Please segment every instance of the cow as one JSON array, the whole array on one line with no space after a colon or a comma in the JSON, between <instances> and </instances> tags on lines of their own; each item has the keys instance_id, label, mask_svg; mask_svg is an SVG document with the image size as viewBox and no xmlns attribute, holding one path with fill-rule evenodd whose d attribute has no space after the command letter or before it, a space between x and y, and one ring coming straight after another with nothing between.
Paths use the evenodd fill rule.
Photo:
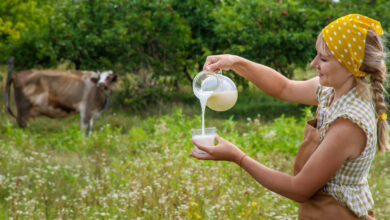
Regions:
<instances>
[{"instance_id":1,"label":"cow","mask_svg":"<svg viewBox=\"0 0 390 220\"><path fill-rule=\"evenodd\" d=\"M22 128L26 128L28 119L42 115L51 118L59 118L67 116L73 113L80 113L80 127L85 130L89 137L94 117L97 118L106 107L109 99L112 93L112 87L117 80L117 76L111 71L106 71L101 73L92 71L62 70L25 70L12 75L14 60L12 56L9 61L8 71L6 85L6 106L9 113L16 118L18 126ZM10 106L10 91L13 84L15 102L17 111L17 115L14 114Z\"/></svg>"}]
</instances>

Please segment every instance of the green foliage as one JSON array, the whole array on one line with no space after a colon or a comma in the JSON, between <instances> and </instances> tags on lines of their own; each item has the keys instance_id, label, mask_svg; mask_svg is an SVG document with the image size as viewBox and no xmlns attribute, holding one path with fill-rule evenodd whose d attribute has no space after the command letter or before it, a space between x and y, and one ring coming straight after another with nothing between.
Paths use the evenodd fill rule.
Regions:
<instances>
[{"instance_id":1,"label":"green foliage","mask_svg":"<svg viewBox=\"0 0 390 220\"><path fill-rule=\"evenodd\" d=\"M137 1L83 0L76 3L69 1L65 1L62 7L58 11L63 18L63 26L58 30L58 33L65 33L65 36L61 36L63 53L61 56L75 62L77 67L83 69L91 69L118 68L120 72L129 71L137 71L142 68L151 68L155 74L165 74L168 72L179 72L176 68L182 66L183 58L186 54L184 49L188 41L189 30L174 10L164 1Z\"/></svg>"},{"instance_id":2,"label":"green foliage","mask_svg":"<svg viewBox=\"0 0 390 220\"><path fill-rule=\"evenodd\" d=\"M19 40L21 37L21 32L35 30L39 29L44 26L48 22L48 18L51 14L51 9L46 5L50 0L41 1L31 0L2 0L0 3L0 37L1 41L14 40Z\"/></svg>"},{"instance_id":3,"label":"green foliage","mask_svg":"<svg viewBox=\"0 0 390 220\"><path fill-rule=\"evenodd\" d=\"M304 1L279 1L269 0L265 1L248 0L244 1L235 1L234 4L223 4L213 12L216 22L214 29L218 43L217 53L230 53L240 55L252 60L271 66L289 78L292 78L293 71L298 68L305 69L306 65L315 55L315 43L317 35L324 26L332 20L333 15L340 16L333 7L337 7L337 4L326 1L311 1L309 5Z\"/></svg>"},{"instance_id":4,"label":"green foliage","mask_svg":"<svg viewBox=\"0 0 390 220\"><path fill-rule=\"evenodd\" d=\"M2 107L0 117L0 162L0 217L4 219L54 219L58 218L71 219L134 219L138 217L149 219L258 219L296 219L298 204L269 191L261 186L249 175L232 163L211 161L200 161L187 157L192 147L190 129L201 127L200 117L188 117L179 109L160 117L135 118L126 114L111 115L104 114L97 120L90 137L86 138L83 131L78 130L78 117L63 121L38 118L30 123L28 128L23 130L16 127L14 119L7 118ZM216 126L218 135L234 143L253 158L272 168L291 174L296 150L299 143L302 138L304 121L312 116L311 109L305 108L301 116L296 118L283 116L275 119L272 123L265 122L258 117L245 120L236 120L232 117L223 121L207 120L208 125ZM376 218L383 219L390 215L388 208L389 199L386 195L390 186L388 165L390 155L376 156L370 173L369 180L374 197Z\"/></svg>"},{"instance_id":5,"label":"green foliage","mask_svg":"<svg viewBox=\"0 0 390 220\"><path fill-rule=\"evenodd\" d=\"M0 62L3 63L8 60L9 56L17 53L25 63L27 57L34 58L36 56L30 57L29 51L29 47L25 48L24 45L31 39L30 36L37 33L43 33L43 35L34 36L39 49L38 51L31 51L34 52L43 53L48 48L42 44L46 39L44 30L48 21L52 15L53 11L50 6L51 0L38 1L34 0L1 0L0 5ZM33 64L39 65L39 63L34 59L29 62L36 62Z\"/></svg>"},{"instance_id":6,"label":"green foliage","mask_svg":"<svg viewBox=\"0 0 390 220\"><path fill-rule=\"evenodd\" d=\"M145 108L148 104L174 96L179 86L189 84L194 76L201 68L206 57L211 54L230 53L239 55L272 67L292 79L294 70L305 69L315 53L314 46L317 34L325 25L344 14L353 13L360 13L381 21L385 31L390 31L389 14L390 2L385 0L345 0L335 3L329 0L316 0L312 1L294 0L281 1L269 0L262 1L252 0L239 1L235 0L224 1L216 0L166 0L162 1L122 0L65 0L57 2L52 0L37 1L33 0L3 0L0 4L0 62L5 63L9 56L16 56L16 69L35 68L51 68L63 63L71 63L78 69L101 70L110 69L123 76L124 83L118 98L125 101L120 105L138 109ZM233 78L238 85L246 88L249 82L229 71L227 75ZM143 75L146 69L151 80L150 88L140 89Z\"/></svg>"},{"instance_id":7,"label":"green foliage","mask_svg":"<svg viewBox=\"0 0 390 220\"><path fill-rule=\"evenodd\" d=\"M217 43L218 39L216 34L214 31L214 27L216 23L216 18L213 14L214 10L219 7L221 1L215 0L199 0L195 1L191 0L171 0L172 8L185 20L187 25L191 31L191 44L186 49L190 55L188 60L187 58L184 68L184 72L191 75L193 77L196 72L202 69L202 65L204 61L208 55L212 55L212 51L216 51L218 45Z\"/></svg>"},{"instance_id":8,"label":"green foliage","mask_svg":"<svg viewBox=\"0 0 390 220\"><path fill-rule=\"evenodd\" d=\"M140 70L138 74L130 74L122 75L120 83L121 90L115 92L112 99L113 101L113 106L120 107L125 107L129 110L135 112L139 112L152 106L168 100L168 93L172 91L171 87L165 85L164 82L153 77L149 70ZM155 103L157 99L159 102Z\"/></svg>"}]
</instances>

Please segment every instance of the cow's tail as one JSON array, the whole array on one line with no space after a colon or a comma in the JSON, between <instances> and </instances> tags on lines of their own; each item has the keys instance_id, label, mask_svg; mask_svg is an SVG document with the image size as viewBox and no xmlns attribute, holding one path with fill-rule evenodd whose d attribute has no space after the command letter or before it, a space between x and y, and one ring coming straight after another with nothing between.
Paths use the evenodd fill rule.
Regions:
<instances>
[{"instance_id":1,"label":"cow's tail","mask_svg":"<svg viewBox=\"0 0 390 220\"><path fill-rule=\"evenodd\" d=\"M14 113L13 113L11 108L10 105L10 88L13 81L12 77L12 73L14 66L14 57L11 57L9 60L9 62L7 78L5 90L5 96L6 106L9 113L10 114L14 117L15 117Z\"/></svg>"}]
</instances>

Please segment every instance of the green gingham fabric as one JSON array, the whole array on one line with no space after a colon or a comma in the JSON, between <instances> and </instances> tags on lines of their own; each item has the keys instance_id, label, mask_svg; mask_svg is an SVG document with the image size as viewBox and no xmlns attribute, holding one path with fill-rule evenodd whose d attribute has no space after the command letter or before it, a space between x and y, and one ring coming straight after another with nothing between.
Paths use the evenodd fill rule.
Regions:
<instances>
[{"instance_id":1,"label":"green gingham fabric","mask_svg":"<svg viewBox=\"0 0 390 220\"><path fill-rule=\"evenodd\" d=\"M367 216L367 211L372 209L374 202L368 185L367 178L370 167L375 155L377 144L377 136L376 115L373 103L362 99L357 93L356 88L353 88L329 106L334 96L334 89L329 87L319 86L316 91L317 99L319 104L317 110L317 126L320 131L320 137L322 141L331 123L338 118L344 118L350 120L364 130L367 137L367 142L364 150L358 158L345 161L342 166L323 188L323 191L331 195L351 210L358 216L362 218Z\"/></svg>"}]
</instances>

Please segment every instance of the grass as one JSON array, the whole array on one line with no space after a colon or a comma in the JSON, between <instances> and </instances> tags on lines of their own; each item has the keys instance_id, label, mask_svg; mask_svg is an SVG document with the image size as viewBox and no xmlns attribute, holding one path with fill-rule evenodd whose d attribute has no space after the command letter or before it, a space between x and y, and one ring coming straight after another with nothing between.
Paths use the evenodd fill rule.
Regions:
<instances>
[{"instance_id":1,"label":"grass","mask_svg":"<svg viewBox=\"0 0 390 220\"><path fill-rule=\"evenodd\" d=\"M261 186L250 176L233 163L209 161L198 161L188 156L192 147L190 129L201 125L200 110L181 103L166 103L162 109L153 108L141 114L130 114L125 110L112 106L96 120L90 137L86 138L83 131L79 131L79 116L75 115L62 119L54 120L40 117L30 121L27 129L23 130L18 128L14 119L7 114L2 104L0 108L0 176L0 219L176 219L296 219L297 203L269 191ZM281 116L273 118L252 113L239 117L232 113L224 118L215 116L208 110L206 114L206 126L215 126L219 135L226 138L241 148L252 157L269 167L291 174L296 150L302 138L304 121L313 115L308 108L297 116ZM370 172L369 181L375 202L376 219L389 219L390 158L387 154L376 156Z\"/></svg>"},{"instance_id":2,"label":"grass","mask_svg":"<svg viewBox=\"0 0 390 220\"><path fill-rule=\"evenodd\" d=\"M31 122L28 129L22 130L16 127L14 120L5 115L2 109L0 131L0 149L2 153L0 157L0 217L18 219L58 218L73 219L201 219L296 219L297 204L265 189L258 184L246 173L242 171L235 165L227 162L199 161L188 157L191 147L189 129L200 126L200 116L192 118L185 116L179 109L174 112L160 117L149 117L142 120L136 116L121 114L115 114L116 120L132 124L125 128L109 122L114 116L107 113L103 114L94 128L92 135L87 139L78 127L78 117L72 117L62 120L53 120L38 118ZM251 156L268 166L291 174L296 147L302 137L303 120L289 117L279 117L272 123L263 123L259 118L249 119L245 122L239 122L232 119L214 121L219 134L235 143ZM389 181L389 157L385 155L376 157L369 180L376 204L376 215L379 220L390 215L388 207Z\"/></svg>"},{"instance_id":3,"label":"grass","mask_svg":"<svg viewBox=\"0 0 390 220\"><path fill-rule=\"evenodd\" d=\"M205 218L212 219L231 219L240 216L247 218L276 215L285 216L294 215L296 207L294 203L267 191L254 182L248 175L232 164L225 162L202 162L188 157L191 147L189 129L200 123L199 116L191 121L178 110L174 113L157 118L149 118L127 130L107 124L101 127L96 126L91 137L87 138L79 131L77 117L68 120L66 128L55 128L48 125L48 130L33 128L40 127L44 118L32 122L29 129L23 130L16 128L9 118L2 118L0 148L2 152L0 160L1 174L0 189L1 212L4 218L74 218L78 219L95 218L111 218L174 219L180 218L189 219ZM290 167L279 161L280 154L273 150L267 157L263 153L270 150L251 150L251 155L263 158L266 163L273 166ZM217 127L221 133L231 134L240 142L245 143L246 141L235 128L237 123L227 120ZM283 201L287 209L275 210L273 206ZM119 115L125 121L132 121L131 116ZM291 163L291 156L287 153L285 157L286 163ZM272 163L271 158L279 158L277 163Z\"/></svg>"}]
</instances>

